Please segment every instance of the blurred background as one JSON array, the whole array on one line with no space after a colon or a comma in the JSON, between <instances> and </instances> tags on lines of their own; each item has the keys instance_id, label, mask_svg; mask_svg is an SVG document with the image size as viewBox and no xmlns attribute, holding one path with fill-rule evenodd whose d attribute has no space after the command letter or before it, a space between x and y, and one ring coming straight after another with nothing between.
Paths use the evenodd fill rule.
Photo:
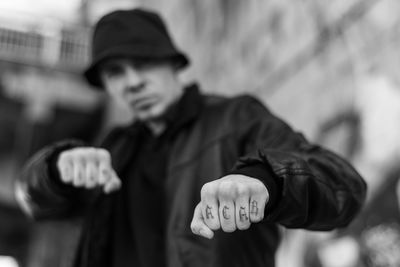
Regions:
<instances>
[{"instance_id":1,"label":"blurred background","mask_svg":"<svg viewBox=\"0 0 400 267\"><path fill-rule=\"evenodd\" d=\"M87 86L80 75L89 59L89 45L92 26L100 16L112 10L143 6L157 10L163 15L177 43L192 59L192 66L181 75L184 81L199 81L203 91L230 95L250 93L259 97L274 112L286 120L309 139L328 147L352 162L369 183L368 201L359 216L348 228L329 233L321 233L296 230L281 230L284 238L277 256L278 267L333 267L400 266L400 185L399 181L400 135L400 1L396 0L171 0L14 0L0 2L0 267L28 267L57 266L57 250L64 245L62 237L54 234L63 225L55 223L38 224L26 219L18 209L13 194L13 182L25 160L45 144L69 137L77 138L90 142L97 140L111 125L125 123L130 119L122 109L107 100L103 94Z\"/></svg>"}]
</instances>

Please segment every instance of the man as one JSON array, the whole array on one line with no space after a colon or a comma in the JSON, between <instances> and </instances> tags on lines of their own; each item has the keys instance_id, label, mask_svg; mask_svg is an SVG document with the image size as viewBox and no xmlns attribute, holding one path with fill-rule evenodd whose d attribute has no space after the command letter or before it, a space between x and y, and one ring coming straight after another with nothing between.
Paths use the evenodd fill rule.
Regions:
<instances>
[{"instance_id":1,"label":"man","mask_svg":"<svg viewBox=\"0 0 400 267\"><path fill-rule=\"evenodd\" d=\"M83 232L70 264L76 266L274 266L274 255L279 241L278 224L292 228L326 230L346 226L358 211L364 199L366 187L362 179L348 163L328 151L307 142L301 134L293 132L289 126L270 113L261 103L249 96L241 96L230 99L201 94L197 85L183 86L177 77L178 72L189 64L187 57L174 46L163 22L156 13L140 9L116 11L105 16L97 23L93 39L93 60L85 75L90 84L104 89L115 99L128 106L137 119L130 126L114 129L99 147L92 147L76 141L68 141L49 146L37 154L27 165L17 184L17 196L24 210L34 218L71 218L75 215L84 217Z\"/></svg>"}]
</instances>

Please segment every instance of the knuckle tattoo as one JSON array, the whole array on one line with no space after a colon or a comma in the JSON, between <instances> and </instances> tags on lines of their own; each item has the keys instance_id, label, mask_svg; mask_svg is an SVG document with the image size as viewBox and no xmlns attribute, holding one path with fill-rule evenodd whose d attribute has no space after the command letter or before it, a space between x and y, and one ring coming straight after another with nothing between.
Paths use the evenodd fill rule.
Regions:
<instances>
[{"instance_id":1,"label":"knuckle tattoo","mask_svg":"<svg viewBox=\"0 0 400 267\"><path fill-rule=\"evenodd\" d=\"M249 217L248 217L246 208L242 206L240 206L239 213L239 221L242 222L247 222L249 221Z\"/></svg>"},{"instance_id":2,"label":"knuckle tattoo","mask_svg":"<svg viewBox=\"0 0 400 267\"><path fill-rule=\"evenodd\" d=\"M206 218L207 220L214 219L214 215L212 213L212 208L208 205L207 204L205 212Z\"/></svg>"},{"instance_id":3,"label":"knuckle tattoo","mask_svg":"<svg viewBox=\"0 0 400 267\"><path fill-rule=\"evenodd\" d=\"M230 214L229 213L229 207L225 205L224 206L222 209L222 215L225 220L230 220L231 218Z\"/></svg>"},{"instance_id":4,"label":"knuckle tattoo","mask_svg":"<svg viewBox=\"0 0 400 267\"><path fill-rule=\"evenodd\" d=\"M255 216L255 217L259 215L259 211L258 202L256 200L252 200L250 203L250 209L249 213L254 216Z\"/></svg>"}]
</instances>

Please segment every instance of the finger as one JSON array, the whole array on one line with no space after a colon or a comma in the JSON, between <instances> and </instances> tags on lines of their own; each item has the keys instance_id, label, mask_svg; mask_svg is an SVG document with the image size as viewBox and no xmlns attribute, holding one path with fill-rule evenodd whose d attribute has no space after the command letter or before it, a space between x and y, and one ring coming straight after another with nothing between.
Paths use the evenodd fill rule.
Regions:
<instances>
[{"instance_id":1,"label":"finger","mask_svg":"<svg viewBox=\"0 0 400 267\"><path fill-rule=\"evenodd\" d=\"M106 184L113 176L114 172L112 168L111 163L107 158L99 158L98 168L99 170L99 179L98 181L100 185Z\"/></svg>"},{"instance_id":2,"label":"finger","mask_svg":"<svg viewBox=\"0 0 400 267\"><path fill-rule=\"evenodd\" d=\"M235 219L236 225L239 230L244 230L249 228L250 226L249 202L249 191L244 188L238 191L238 196L235 202Z\"/></svg>"},{"instance_id":3,"label":"finger","mask_svg":"<svg viewBox=\"0 0 400 267\"><path fill-rule=\"evenodd\" d=\"M212 183L207 183L202 187L201 192L201 208L202 216L204 219L204 223L212 230L216 230L220 229L220 224L218 204L218 200L216 196L217 190L215 183L211 182Z\"/></svg>"},{"instance_id":4,"label":"finger","mask_svg":"<svg viewBox=\"0 0 400 267\"><path fill-rule=\"evenodd\" d=\"M234 202L232 201L220 201L219 209L219 213L220 223L221 227L224 232L232 232L236 230L235 215L235 209Z\"/></svg>"},{"instance_id":5,"label":"finger","mask_svg":"<svg viewBox=\"0 0 400 267\"><path fill-rule=\"evenodd\" d=\"M63 164L61 164L58 168L60 176L60 179L65 183L71 183L73 180L73 169L71 164L67 163Z\"/></svg>"},{"instance_id":6,"label":"finger","mask_svg":"<svg viewBox=\"0 0 400 267\"><path fill-rule=\"evenodd\" d=\"M89 189L93 188L98 185L98 182L99 176L97 163L93 161L89 162L87 162L85 170L86 171L85 176L86 176L85 187Z\"/></svg>"},{"instance_id":7,"label":"finger","mask_svg":"<svg viewBox=\"0 0 400 267\"><path fill-rule=\"evenodd\" d=\"M253 222L260 222L264 217L265 206L267 201L267 195L263 194L254 194L250 199L249 207L250 221Z\"/></svg>"},{"instance_id":8,"label":"finger","mask_svg":"<svg viewBox=\"0 0 400 267\"><path fill-rule=\"evenodd\" d=\"M116 191L120 189L122 184L121 181L115 173L116 172L112 171L112 175L110 179L105 183L103 189L104 193L108 194Z\"/></svg>"},{"instance_id":9,"label":"finger","mask_svg":"<svg viewBox=\"0 0 400 267\"><path fill-rule=\"evenodd\" d=\"M214 232L205 224L201 209L201 205L200 203L195 207L193 218L191 224L191 229L194 234L210 239L212 239L214 235Z\"/></svg>"},{"instance_id":10,"label":"finger","mask_svg":"<svg viewBox=\"0 0 400 267\"><path fill-rule=\"evenodd\" d=\"M75 161L72 166L73 166L73 185L77 187L83 186L85 184L86 176L85 168L83 163L79 161Z\"/></svg>"},{"instance_id":11,"label":"finger","mask_svg":"<svg viewBox=\"0 0 400 267\"><path fill-rule=\"evenodd\" d=\"M237 188L236 183L232 182L222 181L219 185L218 192L219 208L219 212L220 224L223 231L228 232L232 232L236 230L235 215L235 209L234 200L237 194Z\"/></svg>"},{"instance_id":12,"label":"finger","mask_svg":"<svg viewBox=\"0 0 400 267\"><path fill-rule=\"evenodd\" d=\"M113 180L109 180L103 187L103 190L105 194L109 194L118 190L121 186L121 184L119 180L117 180L111 179Z\"/></svg>"},{"instance_id":13,"label":"finger","mask_svg":"<svg viewBox=\"0 0 400 267\"><path fill-rule=\"evenodd\" d=\"M105 150L100 150L100 148L97 152L97 156L99 172L99 179L98 183L102 185L107 183L112 177L113 172L110 170L112 170L111 159L110 154Z\"/></svg>"},{"instance_id":14,"label":"finger","mask_svg":"<svg viewBox=\"0 0 400 267\"><path fill-rule=\"evenodd\" d=\"M60 154L58 159L57 162L57 166L61 181L62 181L65 183L71 183L73 180L73 169L71 160L69 154L65 152L64 152Z\"/></svg>"},{"instance_id":15,"label":"finger","mask_svg":"<svg viewBox=\"0 0 400 267\"><path fill-rule=\"evenodd\" d=\"M99 168L98 175L99 173L99 178L98 183L101 185L103 185L107 183L111 180L112 176L112 172L110 167L101 165Z\"/></svg>"}]
</instances>

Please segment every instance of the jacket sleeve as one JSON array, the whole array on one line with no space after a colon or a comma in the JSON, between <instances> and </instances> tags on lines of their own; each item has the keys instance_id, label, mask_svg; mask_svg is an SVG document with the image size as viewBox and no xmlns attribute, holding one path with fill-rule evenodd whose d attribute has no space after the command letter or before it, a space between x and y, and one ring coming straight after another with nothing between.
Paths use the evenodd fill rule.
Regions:
<instances>
[{"instance_id":1,"label":"jacket sleeve","mask_svg":"<svg viewBox=\"0 0 400 267\"><path fill-rule=\"evenodd\" d=\"M338 227L345 227L359 211L364 201L366 192L366 184L354 168L343 159L331 152L319 146L310 143L300 134L295 132L285 123L269 112L262 104L252 97L242 97L234 111L235 122L239 129L237 136L243 155L238 161L232 172L246 174L262 180L269 191L274 203L266 207L265 220L277 223L289 228L303 228L313 230L328 230Z\"/></svg>"},{"instance_id":2,"label":"jacket sleeve","mask_svg":"<svg viewBox=\"0 0 400 267\"><path fill-rule=\"evenodd\" d=\"M83 189L78 189L66 184L62 183L55 165L58 154L65 150L75 147L84 146L81 142L73 140L59 142L44 148L35 154L25 165L20 175L17 179L15 185L15 190L16 198L21 208L26 214L34 219L58 218L75 215L83 206Z\"/></svg>"}]
</instances>

